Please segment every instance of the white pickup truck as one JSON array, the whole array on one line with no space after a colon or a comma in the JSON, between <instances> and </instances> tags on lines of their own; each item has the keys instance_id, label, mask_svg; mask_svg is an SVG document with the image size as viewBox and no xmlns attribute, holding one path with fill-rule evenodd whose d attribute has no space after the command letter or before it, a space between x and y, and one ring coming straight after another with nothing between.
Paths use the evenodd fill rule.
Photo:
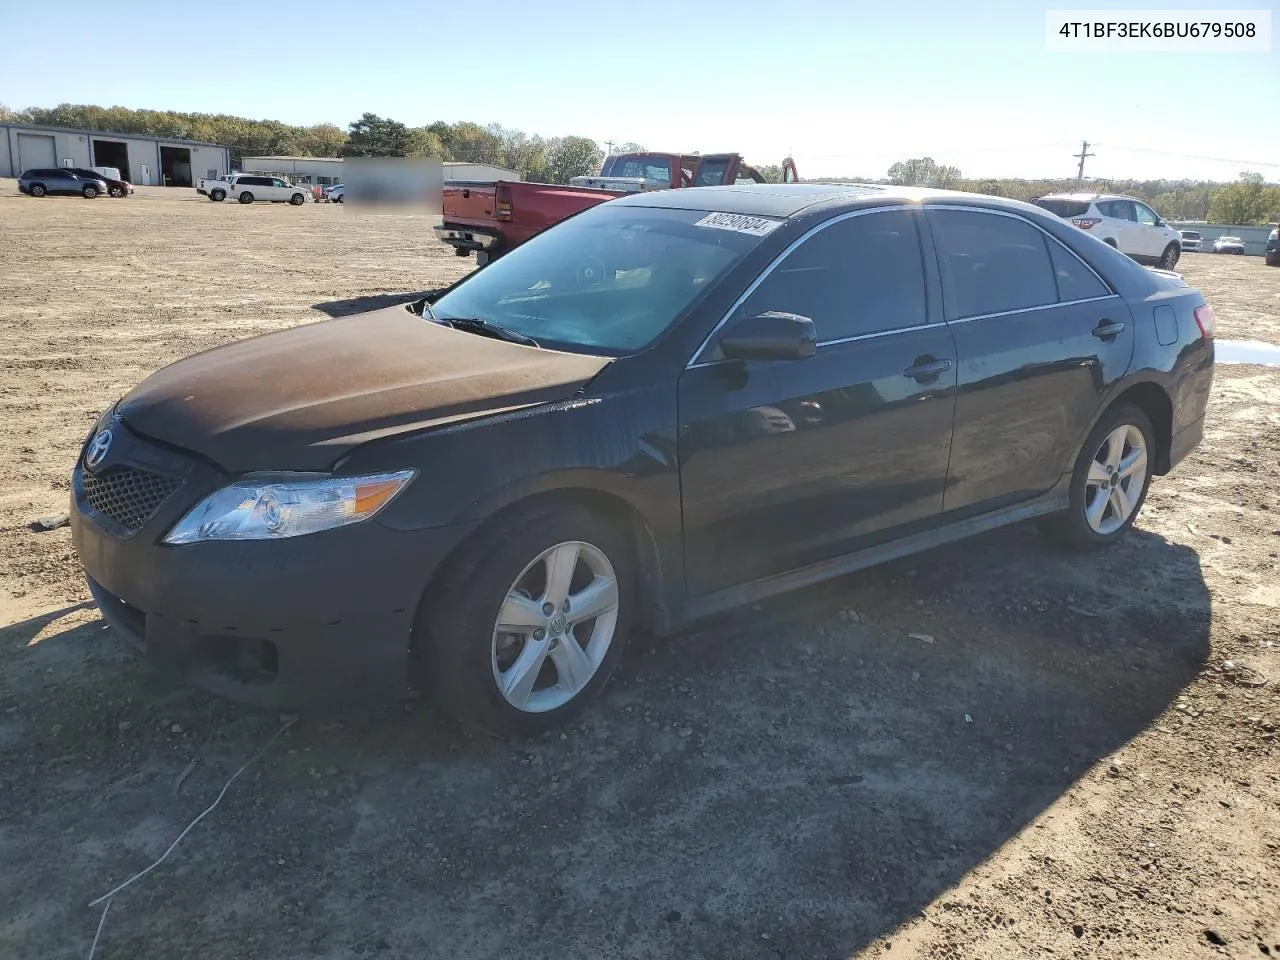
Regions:
<instances>
[{"instance_id":1,"label":"white pickup truck","mask_svg":"<svg viewBox=\"0 0 1280 960\"><path fill-rule=\"evenodd\" d=\"M214 178L201 178L197 180L196 189L199 194L208 196L212 200L220 202L226 198L230 181L236 174L227 174Z\"/></svg>"}]
</instances>

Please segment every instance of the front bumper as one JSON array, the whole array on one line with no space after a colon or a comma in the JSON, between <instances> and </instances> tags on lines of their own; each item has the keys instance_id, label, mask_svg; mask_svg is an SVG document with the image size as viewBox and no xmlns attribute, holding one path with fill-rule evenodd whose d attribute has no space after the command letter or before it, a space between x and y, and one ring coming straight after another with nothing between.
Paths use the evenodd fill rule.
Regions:
<instances>
[{"instance_id":1,"label":"front bumper","mask_svg":"<svg viewBox=\"0 0 1280 960\"><path fill-rule=\"evenodd\" d=\"M213 542L165 547L159 540L193 503L227 479L202 462L144 442L124 431L130 450L98 470L140 467L182 477L182 486L138 529L130 533L87 502L83 463L73 473L71 523L74 544L103 617L164 672L216 695L263 708L292 709L356 701L394 699L405 695L411 629L422 592L443 558L472 527L468 525L417 531L394 531L374 521L281 541Z\"/></svg>"}]
</instances>

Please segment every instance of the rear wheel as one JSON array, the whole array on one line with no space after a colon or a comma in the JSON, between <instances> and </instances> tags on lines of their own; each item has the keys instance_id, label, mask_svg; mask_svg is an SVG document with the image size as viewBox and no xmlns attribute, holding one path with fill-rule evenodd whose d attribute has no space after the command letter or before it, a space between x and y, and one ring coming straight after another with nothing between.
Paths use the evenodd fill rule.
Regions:
<instances>
[{"instance_id":1,"label":"rear wheel","mask_svg":"<svg viewBox=\"0 0 1280 960\"><path fill-rule=\"evenodd\" d=\"M239 202L243 204L251 204L254 200L252 193L246 191L240 193L238 197Z\"/></svg>"},{"instance_id":2,"label":"rear wheel","mask_svg":"<svg viewBox=\"0 0 1280 960\"><path fill-rule=\"evenodd\" d=\"M1170 243L1165 249L1159 261L1159 265L1162 269L1169 270L1173 270L1178 262L1180 257L1181 250L1179 245L1175 243Z\"/></svg>"},{"instance_id":3,"label":"rear wheel","mask_svg":"<svg viewBox=\"0 0 1280 960\"><path fill-rule=\"evenodd\" d=\"M503 736L528 736L559 726L578 714L604 685L621 656L635 605L635 570L631 540L617 525L581 505L556 500L497 520L482 530L434 586L419 613L414 630L413 662L415 677L432 700L453 715Z\"/></svg>"},{"instance_id":4,"label":"rear wheel","mask_svg":"<svg viewBox=\"0 0 1280 960\"><path fill-rule=\"evenodd\" d=\"M305 197L302 193L297 193L292 195L289 201L291 205L303 205L305 202Z\"/></svg>"},{"instance_id":5,"label":"rear wheel","mask_svg":"<svg viewBox=\"0 0 1280 960\"><path fill-rule=\"evenodd\" d=\"M212 201L221 202L225 199L226 195L225 191L220 189L216 189L210 192L209 196Z\"/></svg>"},{"instance_id":6,"label":"rear wheel","mask_svg":"<svg viewBox=\"0 0 1280 960\"><path fill-rule=\"evenodd\" d=\"M95 187L87 184L82 190L82 195L87 199L95 199L99 194L99 190Z\"/></svg>"},{"instance_id":7,"label":"rear wheel","mask_svg":"<svg viewBox=\"0 0 1280 960\"><path fill-rule=\"evenodd\" d=\"M41 184L32 184L30 188L29 187L30 193L33 197L44 197L46 194L46 188Z\"/></svg>"},{"instance_id":8,"label":"rear wheel","mask_svg":"<svg viewBox=\"0 0 1280 960\"><path fill-rule=\"evenodd\" d=\"M1146 498L1154 459L1153 431L1149 418L1137 407L1125 405L1108 411L1094 428L1080 453L1072 476L1069 508L1061 513L1045 518L1041 523L1042 530L1053 539L1075 549L1088 550L1106 546L1121 538L1133 524Z\"/></svg>"}]
</instances>

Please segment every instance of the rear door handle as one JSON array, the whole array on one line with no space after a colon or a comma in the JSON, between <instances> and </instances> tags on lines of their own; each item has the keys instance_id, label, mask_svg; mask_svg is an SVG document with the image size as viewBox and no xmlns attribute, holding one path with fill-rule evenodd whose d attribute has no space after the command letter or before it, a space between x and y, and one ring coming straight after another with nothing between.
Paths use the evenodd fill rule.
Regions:
<instances>
[{"instance_id":1,"label":"rear door handle","mask_svg":"<svg viewBox=\"0 0 1280 960\"><path fill-rule=\"evenodd\" d=\"M1092 331L1093 336L1103 340L1107 340L1114 339L1124 328L1124 323L1112 321L1108 319L1103 319Z\"/></svg>"},{"instance_id":2,"label":"rear door handle","mask_svg":"<svg viewBox=\"0 0 1280 960\"><path fill-rule=\"evenodd\" d=\"M904 376L922 383L936 378L942 373L952 368L952 361L948 359L934 360L929 360L921 357L919 362L903 371Z\"/></svg>"}]
</instances>

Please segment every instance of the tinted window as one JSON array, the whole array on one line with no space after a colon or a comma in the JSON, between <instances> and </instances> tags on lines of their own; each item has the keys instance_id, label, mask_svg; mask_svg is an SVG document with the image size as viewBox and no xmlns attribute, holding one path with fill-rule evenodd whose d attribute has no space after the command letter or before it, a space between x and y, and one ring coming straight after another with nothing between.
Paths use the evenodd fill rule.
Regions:
<instances>
[{"instance_id":1,"label":"tinted window","mask_svg":"<svg viewBox=\"0 0 1280 960\"><path fill-rule=\"evenodd\" d=\"M1110 296L1111 292L1081 260L1054 240L1047 240L1055 276L1060 300L1066 302L1096 297Z\"/></svg>"},{"instance_id":2,"label":"tinted window","mask_svg":"<svg viewBox=\"0 0 1280 960\"><path fill-rule=\"evenodd\" d=\"M710 215L705 211L601 205L559 223L489 264L434 303L437 318L479 318L533 337L543 346L609 355L633 352L650 344L702 293L762 239L754 234L699 223Z\"/></svg>"},{"instance_id":3,"label":"tinted window","mask_svg":"<svg viewBox=\"0 0 1280 960\"><path fill-rule=\"evenodd\" d=\"M819 231L786 257L748 298L743 307L747 316L773 310L795 313L813 319L819 342L920 325L926 323L926 299L920 243L913 216L903 210L851 217Z\"/></svg>"},{"instance_id":4,"label":"tinted window","mask_svg":"<svg viewBox=\"0 0 1280 960\"><path fill-rule=\"evenodd\" d=\"M730 162L729 158L713 160L707 160L702 162L698 169L697 177L694 186L714 186L723 184Z\"/></svg>"},{"instance_id":5,"label":"tinted window","mask_svg":"<svg viewBox=\"0 0 1280 960\"><path fill-rule=\"evenodd\" d=\"M669 184L671 180L669 160L661 158L633 158L624 160L617 157L608 166L607 175L612 177L627 178L641 178L657 180Z\"/></svg>"},{"instance_id":6,"label":"tinted window","mask_svg":"<svg viewBox=\"0 0 1280 960\"><path fill-rule=\"evenodd\" d=\"M1083 216L1088 210L1090 205L1088 201L1084 201L1058 198L1039 198L1033 203L1063 218L1070 218Z\"/></svg>"},{"instance_id":7,"label":"tinted window","mask_svg":"<svg viewBox=\"0 0 1280 960\"><path fill-rule=\"evenodd\" d=\"M1135 221L1136 217L1132 201L1122 200L1098 202L1097 207L1105 216L1124 220Z\"/></svg>"},{"instance_id":8,"label":"tinted window","mask_svg":"<svg viewBox=\"0 0 1280 960\"><path fill-rule=\"evenodd\" d=\"M1053 269L1042 233L1029 223L1008 216L956 210L932 210L928 215L934 231L946 295L948 320L1011 311L1056 303L1058 298Z\"/></svg>"}]
</instances>

